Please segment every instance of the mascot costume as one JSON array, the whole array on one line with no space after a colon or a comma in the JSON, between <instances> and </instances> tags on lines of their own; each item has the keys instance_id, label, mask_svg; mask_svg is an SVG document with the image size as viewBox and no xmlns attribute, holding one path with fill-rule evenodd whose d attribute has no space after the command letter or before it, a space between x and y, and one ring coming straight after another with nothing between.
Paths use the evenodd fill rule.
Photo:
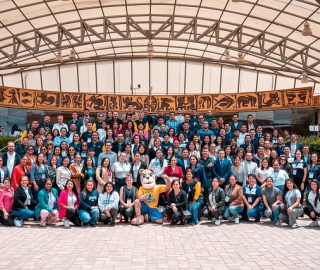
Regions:
<instances>
[{"instance_id":1,"label":"mascot costume","mask_svg":"<svg viewBox=\"0 0 320 270\"><path fill-rule=\"evenodd\" d=\"M131 222L132 225L140 225L144 223L144 221L148 222L150 220L155 223L159 224L163 224L163 215L159 212L158 207L159 195L164 192L169 191L171 187L170 178L166 175L162 176L166 184L167 185L156 185L156 182L153 176L154 172L153 169L142 169L139 171L141 179L141 185L143 185L139 188L138 195L138 199L135 200L134 205L135 212L136 216Z\"/></svg>"}]
</instances>

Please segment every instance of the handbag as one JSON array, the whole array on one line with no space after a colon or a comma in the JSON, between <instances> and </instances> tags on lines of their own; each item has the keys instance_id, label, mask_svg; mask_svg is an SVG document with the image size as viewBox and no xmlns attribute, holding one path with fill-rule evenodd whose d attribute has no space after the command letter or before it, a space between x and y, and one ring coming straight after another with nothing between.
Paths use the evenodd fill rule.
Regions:
<instances>
[{"instance_id":1,"label":"handbag","mask_svg":"<svg viewBox=\"0 0 320 270\"><path fill-rule=\"evenodd\" d=\"M187 220L191 218L191 212L188 210L182 210L182 218L185 220Z\"/></svg>"}]
</instances>

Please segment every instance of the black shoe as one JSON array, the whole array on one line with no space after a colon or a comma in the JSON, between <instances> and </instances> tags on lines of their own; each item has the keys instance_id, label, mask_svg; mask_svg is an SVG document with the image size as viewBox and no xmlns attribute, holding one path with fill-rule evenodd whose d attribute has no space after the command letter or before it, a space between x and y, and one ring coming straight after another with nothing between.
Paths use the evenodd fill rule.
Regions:
<instances>
[{"instance_id":1,"label":"black shoe","mask_svg":"<svg viewBox=\"0 0 320 270\"><path fill-rule=\"evenodd\" d=\"M255 218L255 222L260 222L260 218Z\"/></svg>"},{"instance_id":2,"label":"black shoe","mask_svg":"<svg viewBox=\"0 0 320 270\"><path fill-rule=\"evenodd\" d=\"M242 217L238 220L243 221L249 221L249 219L248 218L244 218Z\"/></svg>"},{"instance_id":3,"label":"black shoe","mask_svg":"<svg viewBox=\"0 0 320 270\"><path fill-rule=\"evenodd\" d=\"M124 223L128 223L128 217L125 216L124 221Z\"/></svg>"},{"instance_id":4,"label":"black shoe","mask_svg":"<svg viewBox=\"0 0 320 270\"><path fill-rule=\"evenodd\" d=\"M111 222L111 226L114 227L115 226L115 222Z\"/></svg>"},{"instance_id":5,"label":"black shoe","mask_svg":"<svg viewBox=\"0 0 320 270\"><path fill-rule=\"evenodd\" d=\"M178 225L184 225L185 224L185 220L182 220L180 224Z\"/></svg>"},{"instance_id":6,"label":"black shoe","mask_svg":"<svg viewBox=\"0 0 320 270\"><path fill-rule=\"evenodd\" d=\"M174 226L176 224L174 220L171 220L170 226Z\"/></svg>"},{"instance_id":7,"label":"black shoe","mask_svg":"<svg viewBox=\"0 0 320 270\"><path fill-rule=\"evenodd\" d=\"M96 227L96 224L90 224L91 227Z\"/></svg>"},{"instance_id":8,"label":"black shoe","mask_svg":"<svg viewBox=\"0 0 320 270\"><path fill-rule=\"evenodd\" d=\"M106 226L109 222L109 219L105 220L103 222Z\"/></svg>"},{"instance_id":9,"label":"black shoe","mask_svg":"<svg viewBox=\"0 0 320 270\"><path fill-rule=\"evenodd\" d=\"M88 226L89 223L83 223L83 226Z\"/></svg>"}]
</instances>

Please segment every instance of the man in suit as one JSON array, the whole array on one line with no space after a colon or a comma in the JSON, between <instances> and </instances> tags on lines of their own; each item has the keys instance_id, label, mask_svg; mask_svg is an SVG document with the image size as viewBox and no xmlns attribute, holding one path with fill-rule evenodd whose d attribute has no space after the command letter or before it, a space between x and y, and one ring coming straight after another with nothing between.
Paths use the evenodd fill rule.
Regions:
<instances>
[{"instance_id":1,"label":"man in suit","mask_svg":"<svg viewBox=\"0 0 320 270\"><path fill-rule=\"evenodd\" d=\"M227 159L225 157L225 151L221 149L218 152L218 159L215 160L214 165L214 169L213 167L214 172L214 176L218 178L220 187L223 188L227 185L229 184L229 178L231 174L231 162Z\"/></svg>"},{"instance_id":2,"label":"man in suit","mask_svg":"<svg viewBox=\"0 0 320 270\"><path fill-rule=\"evenodd\" d=\"M263 127L260 125L258 125L256 129L256 134L255 135L257 142L260 137L264 137L265 135L263 132Z\"/></svg>"},{"instance_id":3,"label":"man in suit","mask_svg":"<svg viewBox=\"0 0 320 270\"><path fill-rule=\"evenodd\" d=\"M94 148L90 148L88 152L88 156L92 159L92 165L95 169L96 168L98 167L98 159L95 155L95 152Z\"/></svg>"},{"instance_id":4,"label":"man in suit","mask_svg":"<svg viewBox=\"0 0 320 270\"><path fill-rule=\"evenodd\" d=\"M7 167L9 172L9 176L11 177L13 169L16 166L20 163L20 156L14 151L15 147L15 146L14 142L10 141L7 143L7 147L8 151L2 155L3 161L3 166L5 166Z\"/></svg>"},{"instance_id":5,"label":"man in suit","mask_svg":"<svg viewBox=\"0 0 320 270\"><path fill-rule=\"evenodd\" d=\"M245 159L246 159L243 164L243 166L246 172L246 177L247 179L249 174L253 174L253 175L257 176L258 172L257 173L258 168L257 163L256 163L252 161L253 157L252 153L246 153Z\"/></svg>"},{"instance_id":6,"label":"man in suit","mask_svg":"<svg viewBox=\"0 0 320 270\"><path fill-rule=\"evenodd\" d=\"M76 126L76 130L79 134L80 132L80 128L82 125L81 121L78 118L78 114L77 112L73 112L72 115L72 119L68 121L68 125L67 123L69 130L71 125L71 124L75 124Z\"/></svg>"},{"instance_id":7,"label":"man in suit","mask_svg":"<svg viewBox=\"0 0 320 270\"><path fill-rule=\"evenodd\" d=\"M231 127L229 123L226 123L224 127L225 131L225 137L230 140L231 140L231 137L232 139L234 135L232 131L231 132Z\"/></svg>"},{"instance_id":8,"label":"man in suit","mask_svg":"<svg viewBox=\"0 0 320 270\"><path fill-rule=\"evenodd\" d=\"M88 122L95 123L95 119L89 115L90 113L89 109L87 108L85 108L84 111L84 116L79 119L80 123L81 126L85 124L84 122L86 118L87 119L90 121Z\"/></svg>"},{"instance_id":9,"label":"man in suit","mask_svg":"<svg viewBox=\"0 0 320 270\"><path fill-rule=\"evenodd\" d=\"M150 129L152 129L153 123L153 119L151 115L149 113L149 109L146 107L143 108L144 115L143 119L143 123L146 127L146 123L148 123L149 130Z\"/></svg>"},{"instance_id":10,"label":"man in suit","mask_svg":"<svg viewBox=\"0 0 320 270\"><path fill-rule=\"evenodd\" d=\"M187 149L183 149L181 155L182 156L178 158L177 163L176 165L181 167L183 171L184 175L185 175L186 170L190 164L189 153Z\"/></svg>"},{"instance_id":11,"label":"man in suit","mask_svg":"<svg viewBox=\"0 0 320 270\"><path fill-rule=\"evenodd\" d=\"M290 151L293 156L295 155L296 150L298 150L302 151L303 146L302 143L298 142L297 141L297 137L295 133L292 133L290 137L290 141L285 144L286 145L290 147Z\"/></svg>"},{"instance_id":12,"label":"man in suit","mask_svg":"<svg viewBox=\"0 0 320 270\"><path fill-rule=\"evenodd\" d=\"M52 132L53 128L53 126L50 122L50 116L45 116L44 119L43 123L40 123L39 128L42 127L44 127L46 131L46 133Z\"/></svg>"},{"instance_id":13,"label":"man in suit","mask_svg":"<svg viewBox=\"0 0 320 270\"><path fill-rule=\"evenodd\" d=\"M234 132L235 129L239 129L239 131L242 124L241 122L238 122L238 114L234 114L232 118L232 122L229 123L231 128L231 132Z\"/></svg>"},{"instance_id":14,"label":"man in suit","mask_svg":"<svg viewBox=\"0 0 320 270\"><path fill-rule=\"evenodd\" d=\"M206 174L207 182L207 190L211 188L212 186L212 180L214 177L214 169L213 171L214 165L214 159L211 157L209 157L209 150L208 146L204 146L202 150L202 156L199 161L199 162L204 168Z\"/></svg>"}]
</instances>

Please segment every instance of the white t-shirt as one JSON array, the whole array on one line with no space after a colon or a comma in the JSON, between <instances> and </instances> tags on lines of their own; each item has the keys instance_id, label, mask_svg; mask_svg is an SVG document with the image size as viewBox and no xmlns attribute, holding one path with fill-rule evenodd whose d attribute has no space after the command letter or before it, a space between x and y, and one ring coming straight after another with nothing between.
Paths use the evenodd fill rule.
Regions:
<instances>
[{"instance_id":1,"label":"white t-shirt","mask_svg":"<svg viewBox=\"0 0 320 270\"><path fill-rule=\"evenodd\" d=\"M115 178L121 178L119 179L127 178L128 174L130 171L131 167L130 163L126 163L122 164L120 162L116 162L112 165L111 170L111 171L115 173Z\"/></svg>"},{"instance_id":2,"label":"white t-shirt","mask_svg":"<svg viewBox=\"0 0 320 270\"><path fill-rule=\"evenodd\" d=\"M56 200L56 199L53 193L51 192L49 193L48 194L48 198L49 196L48 203L49 207L52 208L54 207Z\"/></svg>"},{"instance_id":3,"label":"white t-shirt","mask_svg":"<svg viewBox=\"0 0 320 270\"><path fill-rule=\"evenodd\" d=\"M76 196L73 194L71 197L70 194L68 194L68 206L74 206L76 202Z\"/></svg>"},{"instance_id":4,"label":"white t-shirt","mask_svg":"<svg viewBox=\"0 0 320 270\"><path fill-rule=\"evenodd\" d=\"M308 196L308 199L314 210L315 211L318 213L320 213L320 203L318 199L317 207L315 207L315 202L316 194L313 194L313 192L310 192Z\"/></svg>"}]
</instances>

